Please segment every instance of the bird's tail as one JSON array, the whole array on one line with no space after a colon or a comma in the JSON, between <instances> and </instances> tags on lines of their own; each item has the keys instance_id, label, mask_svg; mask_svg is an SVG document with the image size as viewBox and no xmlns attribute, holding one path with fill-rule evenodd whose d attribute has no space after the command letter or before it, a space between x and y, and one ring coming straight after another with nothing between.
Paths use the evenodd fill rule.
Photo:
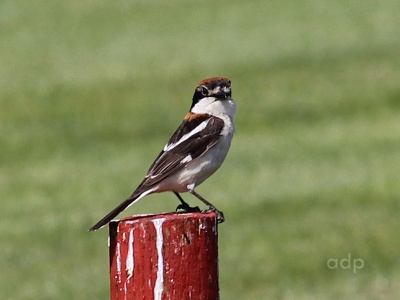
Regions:
<instances>
[{"instance_id":1,"label":"bird's tail","mask_svg":"<svg viewBox=\"0 0 400 300\"><path fill-rule=\"evenodd\" d=\"M127 199L119 205L93 226L88 230L90 231L95 231L101 228L107 224L119 214L135 202L136 202L148 194L151 193L151 190L148 191L143 193L139 193L135 192Z\"/></svg>"}]
</instances>

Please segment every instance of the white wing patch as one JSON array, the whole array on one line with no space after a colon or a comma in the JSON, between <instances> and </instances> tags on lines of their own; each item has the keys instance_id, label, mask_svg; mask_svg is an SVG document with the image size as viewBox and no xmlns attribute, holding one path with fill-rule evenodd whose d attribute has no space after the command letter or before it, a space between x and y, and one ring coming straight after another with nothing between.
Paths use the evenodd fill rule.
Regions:
<instances>
[{"instance_id":1,"label":"white wing patch","mask_svg":"<svg viewBox=\"0 0 400 300\"><path fill-rule=\"evenodd\" d=\"M192 157L189 153L184 159L180 161L180 164L183 164L191 161L192 159Z\"/></svg>"},{"instance_id":2,"label":"white wing patch","mask_svg":"<svg viewBox=\"0 0 400 300\"><path fill-rule=\"evenodd\" d=\"M166 145L163 150L165 152L169 151L177 146L188 139L192 136L201 131L206 127L210 119L207 119L198 125L198 126L188 133L182 136L177 142L169 144Z\"/></svg>"}]
</instances>

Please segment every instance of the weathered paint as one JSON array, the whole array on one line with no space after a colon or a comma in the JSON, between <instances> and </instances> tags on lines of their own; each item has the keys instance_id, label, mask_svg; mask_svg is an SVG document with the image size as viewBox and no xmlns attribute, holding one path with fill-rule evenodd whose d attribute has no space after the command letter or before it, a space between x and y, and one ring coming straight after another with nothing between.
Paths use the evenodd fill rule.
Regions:
<instances>
[{"instance_id":1,"label":"weathered paint","mask_svg":"<svg viewBox=\"0 0 400 300\"><path fill-rule=\"evenodd\" d=\"M131 276L132 277L134 269L134 251L133 253L134 245L134 231L133 229L129 231L128 250L127 256L126 259L126 269L128 277L127 279L130 280Z\"/></svg>"},{"instance_id":2,"label":"weathered paint","mask_svg":"<svg viewBox=\"0 0 400 300\"><path fill-rule=\"evenodd\" d=\"M158 258L157 263L157 276L155 285L154 290L154 300L161 300L163 291L164 278L163 276L164 272L164 268L163 247L163 239L162 224L164 223L165 219L166 218L159 218L161 219L156 219L152 221L154 225L156 232L156 246Z\"/></svg>"},{"instance_id":3,"label":"weathered paint","mask_svg":"<svg viewBox=\"0 0 400 300\"><path fill-rule=\"evenodd\" d=\"M117 265L117 273L119 276L118 275L119 280L118 281L120 282L121 266L121 262L120 247L120 243L117 243L116 259Z\"/></svg>"},{"instance_id":4,"label":"weathered paint","mask_svg":"<svg viewBox=\"0 0 400 300\"><path fill-rule=\"evenodd\" d=\"M190 299L219 299L218 280L218 269L217 222L215 213L172 213L156 215L135 216L110 223L110 258L111 300L132 299L153 299L157 300Z\"/></svg>"}]
</instances>

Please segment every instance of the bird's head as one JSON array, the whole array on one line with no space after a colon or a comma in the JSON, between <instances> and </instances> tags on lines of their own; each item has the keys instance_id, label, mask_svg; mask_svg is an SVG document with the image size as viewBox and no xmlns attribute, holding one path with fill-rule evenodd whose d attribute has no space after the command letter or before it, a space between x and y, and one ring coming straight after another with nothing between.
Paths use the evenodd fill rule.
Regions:
<instances>
[{"instance_id":1,"label":"bird's head","mask_svg":"<svg viewBox=\"0 0 400 300\"><path fill-rule=\"evenodd\" d=\"M213 78L204 79L196 86L192 101L191 111L201 113L210 113L209 110L214 106L219 106L225 102L231 102L232 98L231 97L231 83L230 79L222 77L211 77Z\"/></svg>"},{"instance_id":2,"label":"bird's head","mask_svg":"<svg viewBox=\"0 0 400 300\"><path fill-rule=\"evenodd\" d=\"M213 97L220 100L230 99L231 95L231 82L228 78L220 77L214 77L212 78L204 79L197 85L192 99L194 104L198 103L202 99L208 97Z\"/></svg>"}]
</instances>

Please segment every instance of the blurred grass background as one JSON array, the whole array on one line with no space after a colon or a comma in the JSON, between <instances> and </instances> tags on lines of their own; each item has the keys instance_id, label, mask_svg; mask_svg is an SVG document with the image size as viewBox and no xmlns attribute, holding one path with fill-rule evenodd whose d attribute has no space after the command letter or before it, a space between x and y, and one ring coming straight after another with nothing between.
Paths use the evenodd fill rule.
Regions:
<instances>
[{"instance_id":1,"label":"blurred grass background","mask_svg":"<svg viewBox=\"0 0 400 300\"><path fill-rule=\"evenodd\" d=\"M109 299L107 228L94 234L86 231L91 225L132 192L161 148L176 128L189 108L194 86L202 79L211 76L225 76L232 79L234 97L238 102L237 131L230 153L222 169L197 190L224 211L227 221L220 226L220 286L222 299L397 299L400 292L399 181L400 151L400 1L394 1L140 1L18 1L2 0L0 4L0 232L0 299ZM177 204L174 194L151 195L124 214L149 213L173 210ZM358 271L328 268L327 260L348 258L364 260L364 267ZM196 200L186 195L190 203L198 204Z\"/></svg>"}]
</instances>

